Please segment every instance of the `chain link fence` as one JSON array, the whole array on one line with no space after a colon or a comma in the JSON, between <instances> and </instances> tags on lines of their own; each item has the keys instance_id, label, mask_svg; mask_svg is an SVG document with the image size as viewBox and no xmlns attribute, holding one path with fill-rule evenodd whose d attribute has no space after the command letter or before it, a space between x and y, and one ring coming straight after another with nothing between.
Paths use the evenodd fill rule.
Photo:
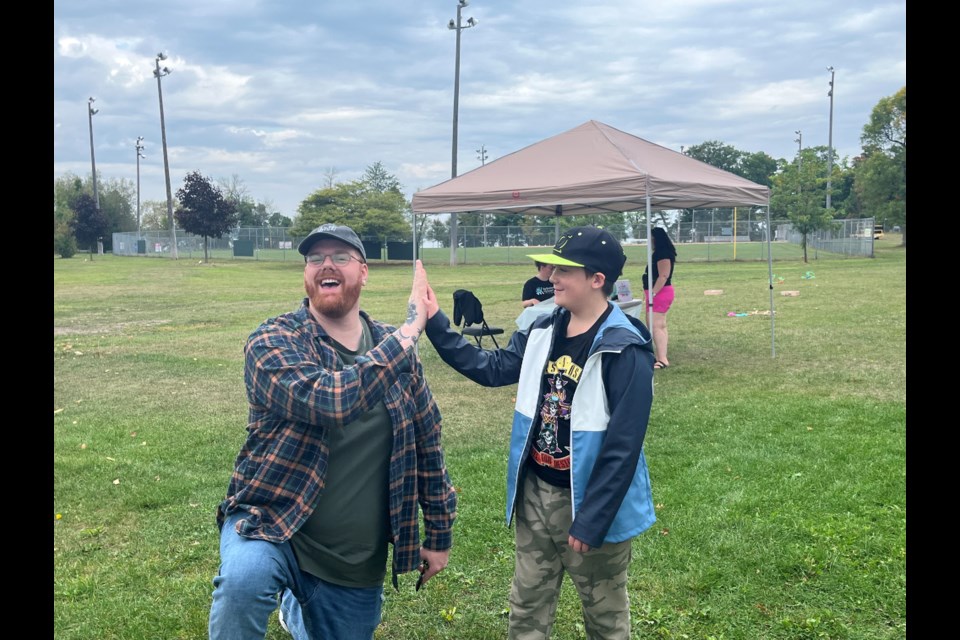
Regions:
<instances>
[{"instance_id":1,"label":"chain link fence","mask_svg":"<svg viewBox=\"0 0 960 640\"><path fill-rule=\"evenodd\" d=\"M705 214L703 220L696 214L690 222L668 224L665 228L677 247L678 259L685 262L748 260L768 260L766 220L759 218L717 220L715 215ZM458 225L456 259L458 264L521 264L529 262L528 254L551 249L561 230L555 225L475 226ZM211 260L303 261L296 248L303 237L293 235L284 227L251 227L237 229L228 236L207 239L207 252ZM853 257L874 257L874 218L836 220L832 228L807 235L807 258L814 259ZM170 258L171 235L169 231L113 233L112 249L115 255ZM770 252L773 260L803 260L802 236L788 220L771 221L772 234ZM362 236L369 262L411 261L413 257L412 238L379 238ZM606 225L607 229L621 240L629 261L646 261L646 226ZM432 233L418 234L421 259L428 264L450 264L451 256L448 230L445 237L437 238ZM205 254L203 238L177 229L178 258L202 260Z\"/></svg>"}]
</instances>

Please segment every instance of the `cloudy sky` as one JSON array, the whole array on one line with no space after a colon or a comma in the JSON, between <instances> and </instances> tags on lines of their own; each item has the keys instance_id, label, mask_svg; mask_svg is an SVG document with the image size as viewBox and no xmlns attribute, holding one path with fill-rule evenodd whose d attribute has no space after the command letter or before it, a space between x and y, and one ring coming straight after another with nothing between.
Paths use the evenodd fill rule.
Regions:
<instances>
[{"instance_id":1,"label":"cloudy sky","mask_svg":"<svg viewBox=\"0 0 960 640\"><path fill-rule=\"evenodd\" d=\"M136 138L143 135L145 148L140 170L142 200L165 200L158 88L153 72L158 51L172 72L161 80L172 190L179 189L187 172L197 171L216 181L238 177L254 200L267 202L291 218L302 200L333 177L338 183L359 178L368 166L378 161L399 180L408 196L451 177L456 31L447 27L457 14L457 0L384 1L228 0L170 0L160 3L131 0L57 0L54 4L54 179L68 173L89 177L91 169L88 97L96 97L93 130L96 167L101 180L136 180ZM457 168L460 175L480 165L481 147L488 162L593 119L676 151L714 139L742 150L790 159L797 153L796 130L801 130L803 147L829 144L829 66L835 69L832 144L841 158L859 154L861 131L876 103L906 84L906 0L657 0L472 0L462 11L462 23L473 17L477 26L461 30Z\"/></svg>"}]
</instances>

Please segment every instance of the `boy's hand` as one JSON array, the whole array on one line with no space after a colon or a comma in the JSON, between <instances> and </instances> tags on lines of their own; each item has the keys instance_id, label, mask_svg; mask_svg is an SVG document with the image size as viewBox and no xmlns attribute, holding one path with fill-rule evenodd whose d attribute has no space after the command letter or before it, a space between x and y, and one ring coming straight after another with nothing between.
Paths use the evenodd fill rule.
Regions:
<instances>
[{"instance_id":1,"label":"boy's hand","mask_svg":"<svg viewBox=\"0 0 960 640\"><path fill-rule=\"evenodd\" d=\"M426 309L427 319L432 318L439 310L439 303L434 292L428 283L427 285L427 291L425 303Z\"/></svg>"},{"instance_id":2,"label":"boy's hand","mask_svg":"<svg viewBox=\"0 0 960 640\"><path fill-rule=\"evenodd\" d=\"M575 551L580 553L584 553L590 550L591 547L587 544L577 539L570 535L568 538L568 545Z\"/></svg>"}]
</instances>

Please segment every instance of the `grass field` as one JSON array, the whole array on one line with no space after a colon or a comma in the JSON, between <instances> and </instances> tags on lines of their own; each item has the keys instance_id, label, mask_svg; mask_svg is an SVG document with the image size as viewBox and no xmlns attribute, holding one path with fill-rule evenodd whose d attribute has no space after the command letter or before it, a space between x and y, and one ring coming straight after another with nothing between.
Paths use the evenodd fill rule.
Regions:
<instances>
[{"instance_id":1,"label":"grass field","mask_svg":"<svg viewBox=\"0 0 960 640\"><path fill-rule=\"evenodd\" d=\"M685 262L682 244L674 282L678 296L669 316L671 368L656 373L656 391L646 449L659 522L635 540L630 583L634 638L891 640L906 638L906 254L891 235L876 244L876 258L775 262L775 358L772 354L766 262ZM242 350L246 338L263 319L295 308L302 297L302 262L165 260L80 254L71 260L54 259L54 635L58 640L205 639L213 575L218 565L218 538L214 518L246 430ZM484 390L446 367L425 340L420 347L426 374L444 416L444 439L450 475L459 492L459 514L450 566L417 594L414 575L401 576L399 593L389 587L378 639L504 639L507 601L513 562L513 532L502 523L508 429L516 387ZM430 266L427 273L448 314L455 288L470 288L481 298L489 322L513 332L522 283L534 273L532 265L468 265ZM362 306L381 320L400 322L412 276L409 265L373 265ZM553 638L583 638L578 602L571 585L565 582ZM631 258L624 276L639 284L642 266ZM268 639L286 638L273 617ZM723 296L704 296L706 289L723 289ZM787 289L801 292L797 298L780 296Z\"/></svg>"}]
</instances>

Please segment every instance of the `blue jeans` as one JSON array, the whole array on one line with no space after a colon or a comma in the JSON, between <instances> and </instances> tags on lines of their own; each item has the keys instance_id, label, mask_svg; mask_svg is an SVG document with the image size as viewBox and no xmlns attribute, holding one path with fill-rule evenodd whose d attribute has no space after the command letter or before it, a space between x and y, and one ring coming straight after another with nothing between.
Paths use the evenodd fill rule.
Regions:
<instances>
[{"instance_id":1,"label":"blue jeans","mask_svg":"<svg viewBox=\"0 0 960 640\"><path fill-rule=\"evenodd\" d=\"M246 514L239 512L226 519L220 537L220 571L213 581L214 589L209 621L209 636L211 640L235 640L262 639L266 636L268 619L277 606L277 595L283 594L284 621L295 640L371 640L380 621L383 598L383 587L359 588L344 587L327 582L300 570L291 545L244 538L235 532L235 522Z\"/></svg>"}]
</instances>

